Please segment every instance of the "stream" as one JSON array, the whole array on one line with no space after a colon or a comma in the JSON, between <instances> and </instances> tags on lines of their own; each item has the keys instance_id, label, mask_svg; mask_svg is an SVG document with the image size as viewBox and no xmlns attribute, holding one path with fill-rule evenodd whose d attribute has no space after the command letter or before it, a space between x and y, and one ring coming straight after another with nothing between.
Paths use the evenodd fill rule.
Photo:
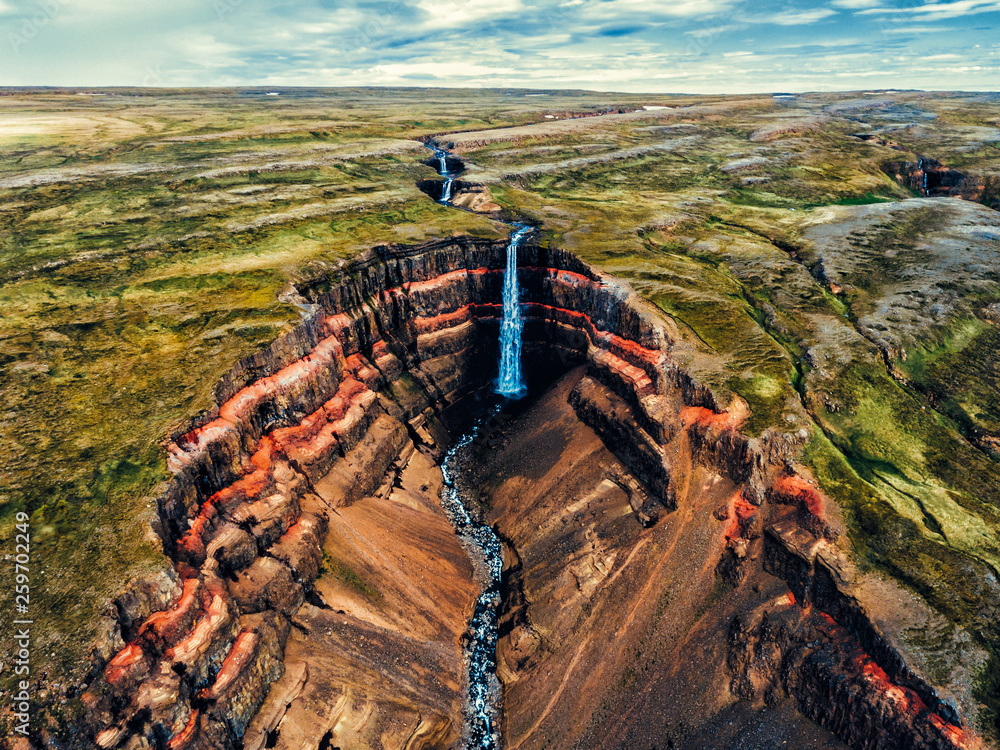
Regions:
<instances>
[{"instance_id":1,"label":"stream","mask_svg":"<svg viewBox=\"0 0 1000 750\"><path fill-rule=\"evenodd\" d=\"M517 250L521 240L534 229L530 225L511 223L512 231L507 249L503 288L503 310L499 341L499 372L493 391L500 398L447 452L441 466L444 483L442 506L473 563L482 591L477 599L467 631L468 641L464 649L467 687L464 736L466 747L490 750L501 748L502 687L496 674L496 657L501 577L503 566L503 546L493 528L481 522L471 514L465 498L471 497L475 488L464 485L464 462L470 460L466 449L477 437L486 423L502 409L504 399L521 399L527 392L521 364L523 320L521 316L517 272ZM448 150L429 144L437 157L439 173L445 180L440 203L450 205L452 185L457 174L447 167Z\"/></svg>"},{"instance_id":2,"label":"stream","mask_svg":"<svg viewBox=\"0 0 1000 750\"><path fill-rule=\"evenodd\" d=\"M499 405L481 419L448 450L441 466L444 482L442 505L460 540L472 560L477 579L484 588L475 602L474 611L467 630L468 640L464 650L467 673L467 696L465 710L465 735L468 748L501 748L500 725L502 689L496 674L496 650L498 634L498 611L501 599L499 590L503 565L503 549L500 539L490 526L480 523L470 514L464 501L472 488L464 486L462 464L468 457L464 449L472 443L488 419L499 411Z\"/></svg>"}]
</instances>

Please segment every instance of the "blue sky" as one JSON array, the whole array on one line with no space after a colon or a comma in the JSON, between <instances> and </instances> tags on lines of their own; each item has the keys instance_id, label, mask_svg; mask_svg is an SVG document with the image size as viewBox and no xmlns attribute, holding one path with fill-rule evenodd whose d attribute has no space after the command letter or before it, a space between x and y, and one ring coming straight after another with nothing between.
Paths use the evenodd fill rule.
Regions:
<instances>
[{"instance_id":1,"label":"blue sky","mask_svg":"<svg viewBox=\"0 0 1000 750\"><path fill-rule=\"evenodd\" d=\"M1000 0L822 0L767 4L745 0L471 0L304 0L292 3L251 0L0 0L0 85L335 86L355 85L572 88L644 92L730 93L893 88L1000 90Z\"/></svg>"}]
</instances>

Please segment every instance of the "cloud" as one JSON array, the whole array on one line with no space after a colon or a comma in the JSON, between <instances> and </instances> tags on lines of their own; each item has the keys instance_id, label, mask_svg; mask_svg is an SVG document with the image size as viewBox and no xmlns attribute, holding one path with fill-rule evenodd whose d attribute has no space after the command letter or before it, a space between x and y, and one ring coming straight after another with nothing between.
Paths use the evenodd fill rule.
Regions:
<instances>
[{"instance_id":1,"label":"cloud","mask_svg":"<svg viewBox=\"0 0 1000 750\"><path fill-rule=\"evenodd\" d=\"M401 79L414 77L425 78L443 78L452 79L456 77L476 77L515 74L516 70L510 67L500 68L487 65L467 64L457 65L453 62L424 62L420 63L409 63L391 64L375 66L368 71L377 75L397 78Z\"/></svg>"},{"instance_id":2,"label":"cloud","mask_svg":"<svg viewBox=\"0 0 1000 750\"><path fill-rule=\"evenodd\" d=\"M708 93L838 89L853 87L996 89L997 24L986 12L1000 5L1000 0L941 0L908 8L890 8L916 0L793 0L770 7L745 0L683 0L656 4L643 0L305 0L283 5L273 0L135 0L124 5L118 0L0 0L0 20L36 11L36 2L59 4L59 13L15 51L0 42L0 85L74 85L253 86L392 85L562 87L614 90ZM942 69L943 56L936 65L915 66L915 59L958 53L963 68ZM977 24L940 23L940 17L978 13ZM884 13L898 23L872 25L868 13Z\"/></svg>"},{"instance_id":3,"label":"cloud","mask_svg":"<svg viewBox=\"0 0 1000 750\"><path fill-rule=\"evenodd\" d=\"M837 11L827 8L818 8L813 10L795 11L788 10L768 15L746 17L749 22L760 24L770 24L782 26L805 25L812 24L829 17L837 14Z\"/></svg>"},{"instance_id":4,"label":"cloud","mask_svg":"<svg viewBox=\"0 0 1000 750\"><path fill-rule=\"evenodd\" d=\"M868 46L865 39L857 38L835 38L837 39L815 40L804 43L796 43L779 45L776 49L806 51L821 50L829 48L840 48L857 49Z\"/></svg>"},{"instance_id":5,"label":"cloud","mask_svg":"<svg viewBox=\"0 0 1000 750\"><path fill-rule=\"evenodd\" d=\"M638 15L648 20L663 19L689 19L708 20L728 12L740 4L740 0L676 0L672 2L651 4L646 0L605 0L597 3L585 3L582 8L589 14L604 16Z\"/></svg>"},{"instance_id":6,"label":"cloud","mask_svg":"<svg viewBox=\"0 0 1000 750\"><path fill-rule=\"evenodd\" d=\"M882 29L883 33L891 35L923 35L931 33L940 34L960 31L956 28L937 26L903 26L901 27L889 27Z\"/></svg>"},{"instance_id":7,"label":"cloud","mask_svg":"<svg viewBox=\"0 0 1000 750\"><path fill-rule=\"evenodd\" d=\"M717 25L719 26L706 27L685 31L684 33L696 39L710 37L715 37L725 33L743 28L743 26L732 24Z\"/></svg>"},{"instance_id":8,"label":"cloud","mask_svg":"<svg viewBox=\"0 0 1000 750\"><path fill-rule=\"evenodd\" d=\"M879 7L881 4L881 0L833 0L831 5L838 8L855 10Z\"/></svg>"},{"instance_id":9,"label":"cloud","mask_svg":"<svg viewBox=\"0 0 1000 750\"><path fill-rule=\"evenodd\" d=\"M941 20L991 12L1000 12L1000 0L957 0L953 2L932 2L905 8L874 8L860 11L861 14L887 13L892 14L912 14L917 20L928 21Z\"/></svg>"},{"instance_id":10,"label":"cloud","mask_svg":"<svg viewBox=\"0 0 1000 750\"><path fill-rule=\"evenodd\" d=\"M494 17L519 13L523 8L521 0L418 0L416 6L425 12L434 26L440 28L470 25Z\"/></svg>"},{"instance_id":11,"label":"cloud","mask_svg":"<svg viewBox=\"0 0 1000 750\"><path fill-rule=\"evenodd\" d=\"M204 33L193 33L174 40L171 46L178 58L186 61L196 67L207 69L219 69L241 64L240 49L236 45L220 41L210 34Z\"/></svg>"}]
</instances>

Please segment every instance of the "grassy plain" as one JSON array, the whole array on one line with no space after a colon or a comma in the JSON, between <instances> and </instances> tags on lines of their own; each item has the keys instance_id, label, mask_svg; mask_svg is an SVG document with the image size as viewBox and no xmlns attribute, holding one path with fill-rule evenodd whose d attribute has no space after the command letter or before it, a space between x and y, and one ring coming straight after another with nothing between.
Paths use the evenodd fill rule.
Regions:
<instances>
[{"instance_id":1,"label":"grassy plain","mask_svg":"<svg viewBox=\"0 0 1000 750\"><path fill-rule=\"evenodd\" d=\"M209 405L213 382L237 358L261 347L298 321L299 312L282 293L293 282L377 243L466 234L501 237L507 229L481 216L435 205L415 185L432 175L419 139L437 135L470 162L467 179L484 183L501 206L539 223L546 238L627 281L678 323L686 338L676 355L705 381L751 405L748 432L805 431L804 458L821 484L842 505L858 560L898 577L985 641L998 643L991 577L1000 569L1000 463L988 440L1000 437L1000 333L985 311L1000 298L1000 281L986 268L958 273L954 255L997 252L999 220L916 201L894 208L915 195L883 172L886 162L932 157L961 170L996 176L1000 159L1000 98L986 95L824 94L789 99L650 96L560 92L335 89L284 91L276 98L259 91L4 91L0 104L0 370L0 539L9 539L15 511L31 512L35 548L34 611L38 620L38 669L78 675L101 609L131 578L163 563L146 531L166 469L161 442L170 430ZM912 269L938 267L916 319L893 300L913 294ZM874 133L897 144L896 150L857 137ZM679 109L640 111L643 105L666 105Z\"/></svg>"}]
</instances>

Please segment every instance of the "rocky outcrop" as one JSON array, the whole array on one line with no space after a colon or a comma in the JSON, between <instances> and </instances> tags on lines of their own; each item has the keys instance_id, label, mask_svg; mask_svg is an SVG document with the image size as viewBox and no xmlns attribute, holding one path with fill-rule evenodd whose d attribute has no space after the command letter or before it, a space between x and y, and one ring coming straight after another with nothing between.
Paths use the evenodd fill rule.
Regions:
<instances>
[{"instance_id":1,"label":"rocky outcrop","mask_svg":"<svg viewBox=\"0 0 1000 750\"><path fill-rule=\"evenodd\" d=\"M781 693L793 695L800 711L817 722L832 729L853 748L910 748L917 749L971 747L971 738L959 727L946 721L928 707L917 692L895 682L869 654L855 635L824 613L801 608L791 596L734 618L731 631L732 649L727 663L733 674L732 692L744 700L774 702Z\"/></svg>"},{"instance_id":2,"label":"rocky outcrop","mask_svg":"<svg viewBox=\"0 0 1000 750\"><path fill-rule=\"evenodd\" d=\"M716 574L734 589L734 600L761 589L768 573L785 580L790 590L787 601L795 605L779 677L761 691L746 687L748 678L733 678L732 695L753 700L758 695L790 695L804 713L854 747L979 747L965 717L975 716L976 702L969 693L969 673L983 657L965 632L949 630L955 672L932 681L926 655L903 633L947 629L944 619L896 585L857 575L837 542L842 537L833 504L794 463L799 438L773 433L752 440L739 431L746 409L737 399L723 409L715 396L674 364L671 352L677 336L626 287L608 280L601 295L617 297L611 308L619 312L610 337L604 331L607 320L595 326L564 302L554 321L587 335L586 373L567 394L567 402L628 471L629 482L611 482L612 494L580 486L563 501L577 514L563 532L549 513L563 513L556 486L580 480L557 459L538 488L542 511L532 507L536 499L499 492L492 512L500 530L524 554L508 567L506 631L501 662L509 684L508 707L524 701L512 723L512 740L523 746L587 744L586 736L560 722L591 705L609 705L607 686L628 678L630 667L615 675L616 652L599 649L596 628L624 635L645 603L651 583L637 591L610 586L626 573L615 561L631 560L650 539L600 520L601 515L621 516L612 497L617 491L643 529L659 529L675 510L684 518L698 515L706 504L716 503L712 517L723 522L716 547L709 544L695 553L703 563L692 580L703 578L708 561L717 560ZM587 310L591 283L566 277L575 290L576 311ZM600 677L572 676L576 665L595 661L605 659ZM684 564L668 552L652 570ZM565 346L569 334L550 328L547 339ZM738 662L739 638L731 637L730 667ZM692 535L705 535L704 521L692 520ZM675 546L667 531L655 548ZM713 500L723 487L731 487L722 505ZM887 611L886 601L905 602L899 611ZM565 566L550 562L551 555L573 562ZM557 696L538 702L528 695ZM603 469L604 482L618 474ZM581 520L580 510L596 520Z\"/></svg>"},{"instance_id":3,"label":"rocky outcrop","mask_svg":"<svg viewBox=\"0 0 1000 750\"><path fill-rule=\"evenodd\" d=\"M476 213L485 214L497 219L502 219L504 214L502 207L495 202L488 186L463 180L455 179L453 183L449 205ZM440 201L443 196L444 182L439 180L428 180L417 181L417 188L436 201Z\"/></svg>"},{"instance_id":4,"label":"rocky outcrop","mask_svg":"<svg viewBox=\"0 0 1000 750\"><path fill-rule=\"evenodd\" d=\"M451 200L451 205L477 213L486 214L498 218L502 217L503 213L502 207L495 202L488 186L480 184L461 181L454 185Z\"/></svg>"},{"instance_id":5,"label":"rocky outcrop","mask_svg":"<svg viewBox=\"0 0 1000 750\"><path fill-rule=\"evenodd\" d=\"M789 619L773 609L760 610L734 623L733 637L739 644L733 654L752 648L761 649L760 634L765 632L782 655L782 674L776 675L806 715L833 728L854 747L971 748L976 741L963 730L960 703L968 704L968 695L961 699L944 688L932 685L925 665L899 640L899 618L888 624L879 617L880 594L903 600L910 615L921 619L920 629L941 630L942 619L911 595L885 587L880 591L870 591L872 584L861 584L853 567L824 540L812 536L795 523L786 521L769 527L764 536L764 569L787 580L790 588L789 602L798 603L801 611ZM941 635L940 651L961 651L961 636ZM737 682L750 686L746 664L734 669ZM967 685L967 673L950 682L955 686Z\"/></svg>"},{"instance_id":6,"label":"rocky outcrop","mask_svg":"<svg viewBox=\"0 0 1000 750\"><path fill-rule=\"evenodd\" d=\"M797 135L817 129L827 122L826 118L820 117L795 118L794 119L780 120L758 128L751 133L748 139L752 142L766 142L775 140L786 135Z\"/></svg>"}]
</instances>

